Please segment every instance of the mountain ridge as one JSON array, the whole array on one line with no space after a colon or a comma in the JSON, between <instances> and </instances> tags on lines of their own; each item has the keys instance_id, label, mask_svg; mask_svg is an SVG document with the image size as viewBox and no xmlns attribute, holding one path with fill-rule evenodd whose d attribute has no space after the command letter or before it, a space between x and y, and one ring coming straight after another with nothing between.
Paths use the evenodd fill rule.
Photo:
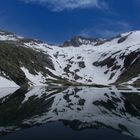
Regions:
<instances>
[{"instance_id":1,"label":"mountain ridge","mask_svg":"<svg viewBox=\"0 0 140 140\"><path fill-rule=\"evenodd\" d=\"M24 86L53 85L91 85L89 86L101 85L120 84L135 85L139 86L140 84L140 31L133 31L126 33L120 35L109 40L100 39L96 38L92 39L79 36L75 37L70 40L66 41L63 45L57 46L49 44L40 40L21 37L9 32L7 32L0 30L0 56L1 60L0 63L0 83L3 83L0 87L13 86L17 85L21 87ZM3 81L6 81L4 85Z\"/></svg>"}]
</instances>

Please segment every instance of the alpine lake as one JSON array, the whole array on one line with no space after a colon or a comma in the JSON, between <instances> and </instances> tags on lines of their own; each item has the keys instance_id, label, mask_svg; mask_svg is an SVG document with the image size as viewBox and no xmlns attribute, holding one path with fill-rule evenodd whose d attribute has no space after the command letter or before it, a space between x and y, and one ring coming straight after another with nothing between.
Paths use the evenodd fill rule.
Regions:
<instances>
[{"instance_id":1,"label":"alpine lake","mask_svg":"<svg viewBox=\"0 0 140 140\"><path fill-rule=\"evenodd\" d=\"M48 86L40 87L42 86L28 89L6 88L1 88L0 91L0 140L63 140L101 140L105 139L110 140L135 140L140 139L140 87L124 86L115 87L117 86L104 87L74 87Z\"/></svg>"}]
</instances>

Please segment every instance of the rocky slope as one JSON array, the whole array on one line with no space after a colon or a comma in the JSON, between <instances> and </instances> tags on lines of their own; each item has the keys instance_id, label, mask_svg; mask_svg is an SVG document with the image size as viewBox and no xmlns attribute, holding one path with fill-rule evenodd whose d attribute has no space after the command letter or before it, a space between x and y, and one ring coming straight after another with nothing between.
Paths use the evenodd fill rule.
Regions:
<instances>
[{"instance_id":1,"label":"rocky slope","mask_svg":"<svg viewBox=\"0 0 140 140\"><path fill-rule=\"evenodd\" d=\"M44 42L37 40L21 37L9 32L0 31L0 87L15 86L22 86L39 85L54 84L77 85L100 85L119 84L140 85L140 31L135 31L127 33L122 34L109 40L99 39L90 39L78 36L70 40L65 42L63 45L57 46L50 45Z\"/></svg>"}]
</instances>

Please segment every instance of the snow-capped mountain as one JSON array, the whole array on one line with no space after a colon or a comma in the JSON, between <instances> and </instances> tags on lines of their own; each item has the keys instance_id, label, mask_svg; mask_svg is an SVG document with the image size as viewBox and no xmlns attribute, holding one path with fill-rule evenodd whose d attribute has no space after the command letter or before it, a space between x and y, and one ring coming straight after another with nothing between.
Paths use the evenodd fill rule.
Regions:
<instances>
[{"instance_id":1,"label":"snow-capped mountain","mask_svg":"<svg viewBox=\"0 0 140 140\"><path fill-rule=\"evenodd\" d=\"M1 87L8 86L21 86L54 84L77 85L98 85L121 84L140 85L140 31L135 31L122 34L109 40L101 39L90 39L78 36L66 42L62 45L58 46L50 45L45 42L39 40L24 38L8 32L0 31L0 84Z\"/></svg>"},{"instance_id":2,"label":"snow-capped mountain","mask_svg":"<svg viewBox=\"0 0 140 140\"><path fill-rule=\"evenodd\" d=\"M132 87L124 88L118 88L113 86L111 87L102 88L88 87L68 87L70 88L62 87L36 87L30 90L25 91L20 89L11 93L11 87L8 92L8 89L0 91L2 94L5 90L5 94L0 96L0 135L4 135L11 132L31 127L36 126L47 123L61 121L66 126L71 128L75 130L82 130L88 128L96 129L100 129L105 128L114 130L119 132L123 134L135 137L140 138L140 101L139 103L140 97L140 90L137 88L130 88Z\"/></svg>"},{"instance_id":3,"label":"snow-capped mountain","mask_svg":"<svg viewBox=\"0 0 140 140\"><path fill-rule=\"evenodd\" d=\"M91 38L87 38L80 36L75 36L75 37L67 41L66 41L61 45L59 46L63 47L67 47L71 46L76 47L80 47L82 45L91 45L96 46L100 44L103 44L106 40L105 39L93 38L95 39Z\"/></svg>"}]
</instances>

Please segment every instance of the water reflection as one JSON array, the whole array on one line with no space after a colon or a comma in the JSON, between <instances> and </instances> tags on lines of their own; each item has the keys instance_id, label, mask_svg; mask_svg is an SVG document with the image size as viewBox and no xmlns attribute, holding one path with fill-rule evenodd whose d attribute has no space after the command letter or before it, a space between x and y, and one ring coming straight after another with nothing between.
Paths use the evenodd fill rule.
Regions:
<instances>
[{"instance_id":1,"label":"water reflection","mask_svg":"<svg viewBox=\"0 0 140 140\"><path fill-rule=\"evenodd\" d=\"M126 88L122 87L97 88L91 87L36 87L30 90L26 89L17 89L19 90L8 88L10 89L0 89L0 135L4 135L12 132L18 130L51 122L61 121L65 126L69 126L74 130L82 130L88 128L97 129L104 128L108 128L119 132L123 134L135 137L140 138L140 91L138 88L130 87Z\"/></svg>"}]
</instances>

